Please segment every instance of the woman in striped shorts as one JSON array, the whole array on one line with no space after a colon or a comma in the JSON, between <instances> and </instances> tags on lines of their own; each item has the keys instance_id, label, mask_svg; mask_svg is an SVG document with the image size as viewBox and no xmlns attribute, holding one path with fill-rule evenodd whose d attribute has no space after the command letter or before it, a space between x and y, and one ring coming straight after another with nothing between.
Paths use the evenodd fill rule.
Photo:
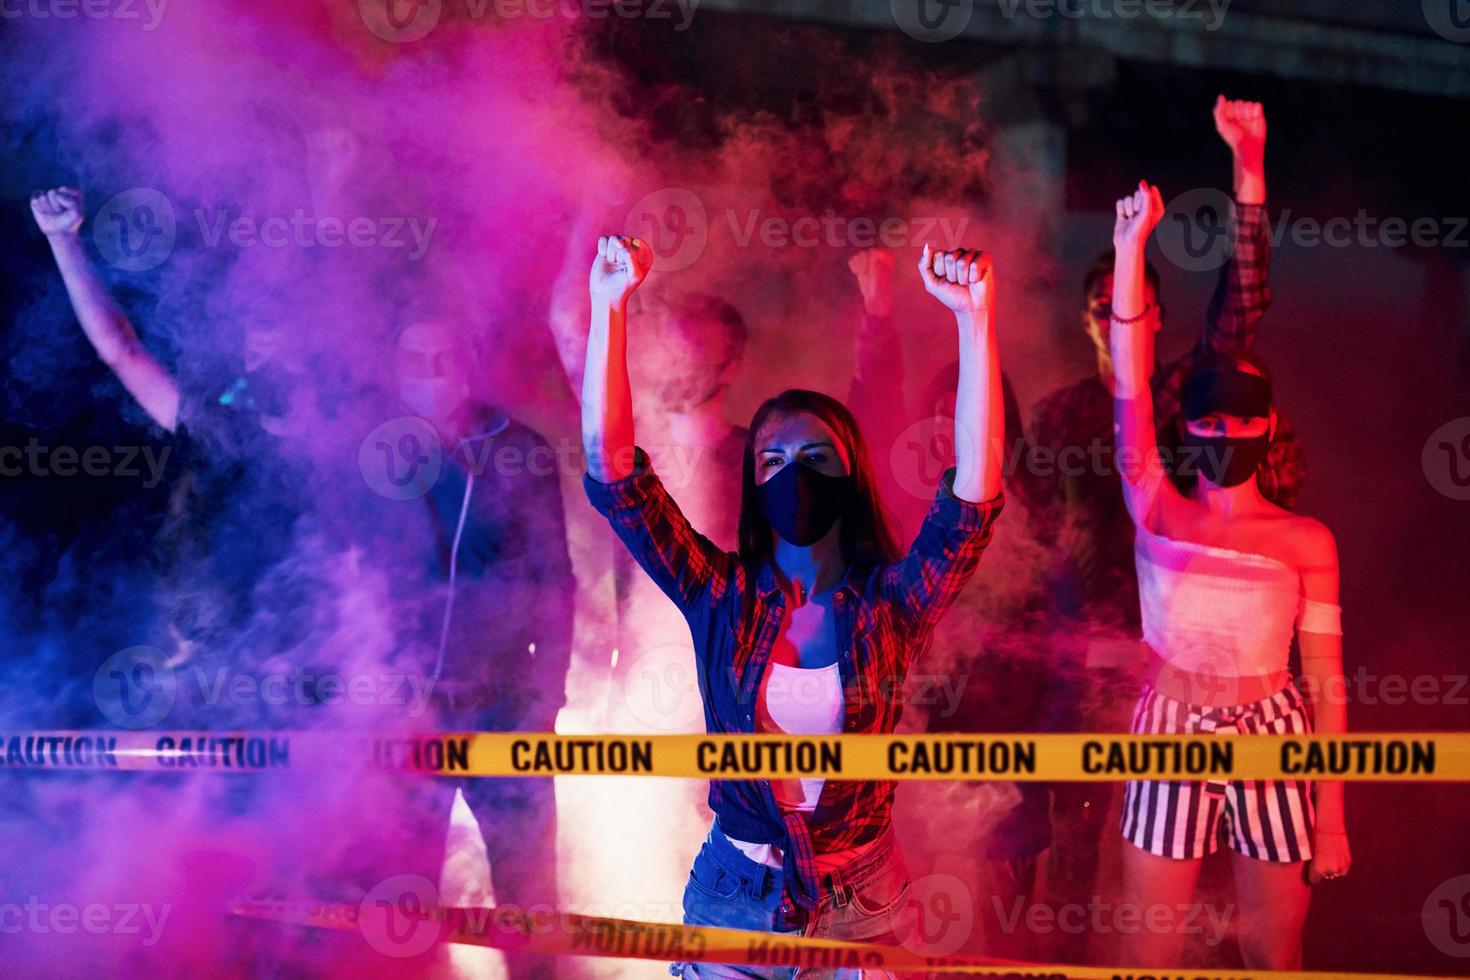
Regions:
<instances>
[{"instance_id":1,"label":"woman in striped shorts","mask_svg":"<svg viewBox=\"0 0 1470 980\"><path fill-rule=\"evenodd\" d=\"M1137 530L1135 548L1144 636L1150 657L1150 678L1134 713L1133 733L1308 734L1312 729L1304 699L1292 682L1287 660L1294 632L1299 637L1303 672L1312 692L1343 691L1337 555L1333 536L1323 524L1270 503L1257 487L1256 470L1268 451L1276 422L1270 380L1249 356L1201 354L1182 381L1179 472L1194 477L1183 492L1169 479L1156 440L1150 383L1158 310L1145 302L1144 245L1164 211L1158 190L1141 182L1137 191L1118 201L1114 237L1116 256L1110 342L1114 366L1115 431L1125 499ZM1300 937L1309 902L1309 884L1344 876L1350 863L1340 782L1260 781L1130 782L1122 806L1124 899L1144 911L1123 955L1131 965L1176 966L1201 862L1226 837L1236 884L1239 946L1248 969L1294 969L1300 967ZM1347 728L1343 698L1318 698L1313 706L1317 731L1336 734Z\"/></svg>"}]
</instances>

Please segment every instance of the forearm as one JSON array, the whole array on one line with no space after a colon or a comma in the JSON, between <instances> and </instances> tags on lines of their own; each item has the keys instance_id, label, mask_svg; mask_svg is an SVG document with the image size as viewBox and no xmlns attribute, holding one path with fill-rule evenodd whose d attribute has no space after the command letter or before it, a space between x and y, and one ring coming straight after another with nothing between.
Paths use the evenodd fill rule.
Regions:
<instances>
[{"instance_id":1,"label":"forearm","mask_svg":"<svg viewBox=\"0 0 1470 980\"><path fill-rule=\"evenodd\" d=\"M1142 246L1130 247L1117 247L1114 270L1114 288L1112 308L1115 318L1110 325L1109 336L1118 398L1133 400L1149 396L1154 356L1153 310L1147 310L1145 283L1145 265Z\"/></svg>"},{"instance_id":2,"label":"forearm","mask_svg":"<svg viewBox=\"0 0 1470 980\"><path fill-rule=\"evenodd\" d=\"M179 397L177 384L171 374L144 349L130 321L118 306L93 266L79 238L73 234L47 236L74 311L85 334L101 360L111 368L122 384L158 424L172 432L177 424Z\"/></svg>"},{"instance_id":3,"label":"forearm","mask_svg":"<svg viewBox=\"0 0 1470 980\"><path fill-rule=\"evenodd\" d=\"M582 388L583 445L589 472L599 482L608 483L623 479L632 473L634 437L631 388L627 368L626 341L626 304L613 305L593 299Z\"/></svg>"},{"instance_id":4,"label":"forearm","mask_svg":"<svg viewBox=\"0 0 1470 980\"><path fill-rule=\"evenodd\" d=\"M1259 151L1248 150L1232 153L1232 168L1234 196L1236 201L1243 204L1262 205L1266 200L1266 184L1264 168L1264 147Z\"/></svg>"},{"instance_id":5,"label":"forearm","mask_svg":"<svg viewBox=\"0 0 1470 980\"><path fill-rule=\"evenodd\" d=\"M864 311L859 327L855 361L855 380L871 391L893 383L901 384L903 371L902 344L894 325L891 314Z\"/></svg>"},{"instance_id":6,"label":"forearm","mask_svg":"<svg viewBox=\"0 0 1470 980\"><path fill-rule=\"evenodd\" d=\"M980 311L956 314L959 337L959 380L957 389L955 426L956 468L953 490L957 497L972 502L991 500L1000 492L1004 434L1004 404L993 306Z\"/></svg>"},{"instance_id":7,"label":"forearm","mask_svg":"<svg viewBox=\"0 0 1470 980\"><path fill-rule=\"evenodd\" d=\"M1263 201L1264 179L1244 182L1237 176L1232 250L1221 270L1207 310L1202 348L1217 353L1237 353L1249 351L1253 347L1258 327L1272 301L1269 288L1270 240L1268 221Z\"/></svg>"},{"instance_id":8,"label":"forearm","mask_svg":"<svg viewBox=\"0 0 1470 980\"><path fill-rule=\"evenodd\" d=\"M101 359L110 366L114 366L138 349L139 343L135 332L95 270L80 239L74 234L46 236L75 313L88 339Z\"/></svg>"},{"instance_id":9,"label":"forearm","mask_svg":"<svg viewBox=\"0 0 1470 980\"><path fill-rule=\"evenodd\" d=\"M1154 364L1154 322L1158 311L1146 310L1143 246L1119 247L1115 254L1113 308L1116 317L1110 325L1109 338L1115 376L1114 391L1114 416L1118 449L1141 457L1155 449L1156 440L1151 382Z\"/></svg>"},{"instance_id":10,"label":"forearm","mask_svg":"<svg viewBox=\"0 0 1470 980\"><path fill-rule=\"evenodd\" d=\"M1328 736L1343 735L1348 731L1346 705L1346 684L1343 672L1340 637L1303 633L1302 638L1302 661L1308 687L1313 697L1313 727L1316 734ZM1343 783L1339 781L1318 781L1313 784L1318 828L1325 832L1341 832L1346 828L1343 800Z\"/></svg>"},{"instance_id":11,"label":"forearm","mask_svg":"<svg viewBox=\"0 0 1470 980\"><path fill-rule=\"evenodd\" d=\"M572 392L577 391L578 379L584 376L589 332L583 327L588 321L587 293L579 281L581 274L580 268L574 265L570 252L568 258L554 285L548 314L549 322L558 356Z\"/></svg>"}]
</instances>

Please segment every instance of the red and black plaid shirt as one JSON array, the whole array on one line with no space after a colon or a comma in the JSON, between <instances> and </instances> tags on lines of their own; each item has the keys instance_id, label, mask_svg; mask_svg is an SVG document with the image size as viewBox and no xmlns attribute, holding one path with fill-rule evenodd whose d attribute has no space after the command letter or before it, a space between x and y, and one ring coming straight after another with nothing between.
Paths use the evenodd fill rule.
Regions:
<instances>
[{"instance_id":1,"label":"red and black plaid shirt","mask_svg":"<svg viewBox=\"0 0 1470 980\"><path fill-rule=\"evenodd\" d=\"M744 566L736 553L724 552L692 528L639 449L633 475L608 485L585 476L586 494L643 569L683 613L691 629L707 731L717 734L754 733L758 692L786 606L769 560L756 569ZM977 505L952 494L953 470L945 476L914 543L899 561L867 569L850 567L834 598L840 676L845 690L845 733L891 733L901 716L903 680L911 660L928 644L935 625L974 573L1004 502L1001 496ZM828 781L813 814L781 813L767 780L738 781L712 780L708 800L724 831L737 840L782 846L787 887L799 905L814 908L820 882L814 855L848 850L876 840L891 824L893 781Z\"/></svg>"}]
</instances>

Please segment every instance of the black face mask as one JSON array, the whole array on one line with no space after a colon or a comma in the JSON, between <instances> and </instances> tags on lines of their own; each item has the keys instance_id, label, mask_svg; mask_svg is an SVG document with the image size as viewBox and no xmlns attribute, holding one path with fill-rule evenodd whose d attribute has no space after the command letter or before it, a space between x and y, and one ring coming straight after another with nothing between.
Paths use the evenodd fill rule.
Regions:
<instances>
[{"instance_id":1,"label":"black face mask","mask_svg":"<svg viewBox=\"0 0 1470 980\"><path fill-rule=\"evenodd\" d=\"M1194 421L1212 414L1226 414L1245 417L1263 418L1269 415L1272 403L1272 385L1265 377L1226 366L1207 365L1192 370L1181 386L1180 401L1182 414L1186 420ZM1270 433L1249 437L1204 436L1193 433L1186 426L1180 444L1193 454L1196 473L1223 487L1233 487L1249 480L1265 460L1271 445Z\"/></svg>"},{"instance_id":2,"label":"black face mask","mask_svg":"<svg viewBox=\"0 0 1470 980\"><path fill-rule=\"evenodd\" d=\"M827 534L839 518L848 511L854 490L852 476L831 477L798 461L784 466L776 475L756 487L757 500L765 516L781 539L798 546L810 546Z\"/></svg>"},{"instance_id":3,"label":"black face mask","mask_svg":"<svg viewBox=\"0 0 1470 980\"><path fill-rule=\"evenodd\" d=\"M1219 486L1232 487L1243 483L1254 475L1269 452L1271 441L1269 434L1252 437L1201 436L1186 429L1180 444L1193 453L1195 472Z\"/></svg>"}]
</instances>

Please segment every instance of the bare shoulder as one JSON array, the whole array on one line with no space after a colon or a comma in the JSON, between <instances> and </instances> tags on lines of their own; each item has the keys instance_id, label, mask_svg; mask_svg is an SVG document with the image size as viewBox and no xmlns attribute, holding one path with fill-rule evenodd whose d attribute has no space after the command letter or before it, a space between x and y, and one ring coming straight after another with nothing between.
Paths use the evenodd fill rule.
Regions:
<instances>
[{"instance_id":1,"label":"bare shoulder","mask_svg":"<svg viewBox=\"0 0 1470 980\"><path fill-rule=\"evenodd\" d=\"M1272 509L1278 513L1272 516L1281 522L1280 528L1284 533L1282 538L1296 557L1298 565L1305 568L1320 568L1337 565L1337 549L1335 537L1329 527L1318 519L1306 515L1288 511L1273 504Z\"/></svg>"}]
</instances>

